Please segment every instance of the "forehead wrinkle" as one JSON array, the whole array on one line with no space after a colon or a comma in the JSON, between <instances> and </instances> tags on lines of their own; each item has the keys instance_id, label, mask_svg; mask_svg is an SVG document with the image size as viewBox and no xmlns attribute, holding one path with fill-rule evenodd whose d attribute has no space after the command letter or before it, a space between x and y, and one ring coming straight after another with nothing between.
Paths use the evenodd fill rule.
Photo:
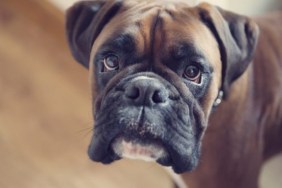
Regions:
<instances>
[{"instance_id":1,"label":"forehead wrinkle","mask_svg":"<svg viewBox=\"0 0 282 188\"><path fill-rule=\"evenodd\" d=\"M190 15L186 19L184 18L181 19L186 21L180 25L177 21L177 23L170 19L165 19L164 24L164 32L166 33L166 37L165 41L162 46L165 48L168 48L172 46L176 46L179 44L176 42L185 41L185 44L186 43L194 45L196 49L200 52L205 56L212 62L217 62L218 60L217 59L219 54L218 50L214 49L218 49L217 42L215 41L213 36L207 28L198 20L192 15L194 14L188 14L188 12L186 16Z\"/></svg>"},{"instance_id":2,"label":"forehead wrinkle","mask_svg":"<svg viewBox=\"0 0 282 188\"><path fill-rule=\"evenodd\" d=\"M106 40L101 47L102 49L115 50L127 52L131 52L131 51L135 50L135 42L133 37L131 34L123 32L121 32Z\"/></svg>"},{"instance_id":3,"label":"forehead wrinkle","mask_svg":"<svg viewBox=\"0 0 282 188\"><path fill-rule=\"evenodd\" d=\"M203 24L199 24L198 28L195 28L193 33L192 34L193 41L194 43L200 51L202 51L208 59L210 63L211 63L213 67L217 67L221 64L220 59L220 54L218 44L209 29L206 28ZM199 36L198 32L200 29L201 33Z\"/></svg>"},{"instance_id":4,"label":"forehead wrinkle","mask_svg":"<svg viewBox=\"0 0 282 188\"><path fill-rule=\"evenodd\" d=\"M150 6L146 6L146 4L143 5L145 6L137 7L140 9L134 9L134 7L131 7L133 14L131 13L126 14L127 19L130 19L131 21L127 30L132 30L134 27L133 31L136 35L138 32L138 38L140 43L142 40L143 44L139 46L144 48L143 52L150 53L151 49L150 48L152 45L152 37L154 37L154 33L156 20L160 7L160 6L154 3L150 3Z\"/></svg>"},{"instance_id":5,"label":"forehead wrinkle","mask_svg":"<svg viewBox=\"0 0 282 188\"><path fill-rule=\"evenodd\" d=\"M135 42L135 51L141 54L145 52L147 40L146 33L143 28L142 24L138 21L125 29L125 32L131 34Z\"/></svg>"}]
</instances>

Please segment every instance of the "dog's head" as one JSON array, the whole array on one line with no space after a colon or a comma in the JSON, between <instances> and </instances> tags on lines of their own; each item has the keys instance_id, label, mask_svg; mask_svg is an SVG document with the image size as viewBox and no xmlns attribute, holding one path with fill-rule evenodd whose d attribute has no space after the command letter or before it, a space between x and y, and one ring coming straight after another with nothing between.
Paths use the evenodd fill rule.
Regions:
<instances>
[{"instance_id":1,"label":"dog's head","mask_svg":"<svg viewBox=\"0 0 282 188\"><path fill-rule=\"evenodd\" d=\"M226 97L231 83L239 77L246 69L253 55L258 35L257 26L248 18L234 14L208 4L201 4L195 7L191 7L184 2L162 1L139 1L102 0L79 2L69 9L67 13L67 35L72 52L77 61L89 68L93 92L94 133L89 148L89 157L95 161L110 163L123 157L136 158L148 160L154 160L165 166L172 166L175 172L179 173L192 170L198 164L201 140L208 124L208 119L218 95L219 91L223 91Z\"/></svg>"}]
</instances>

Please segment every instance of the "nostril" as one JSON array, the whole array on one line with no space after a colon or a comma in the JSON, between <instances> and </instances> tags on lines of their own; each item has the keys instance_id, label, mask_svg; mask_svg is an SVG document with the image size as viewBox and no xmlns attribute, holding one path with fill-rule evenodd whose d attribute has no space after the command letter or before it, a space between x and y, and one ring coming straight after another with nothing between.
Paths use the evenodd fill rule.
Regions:
<instances>
[{"instance_id":1,"label":"nostril","mask_svg":"<svg viewBox=\"0 0 282 188\"><path fill-rule=\"evenodd\" d=\"M126 97L130 98L131 99L137 99L139 97L140 93L139 89L136 87L130 87L126 89L125 93Z\"/></svg>"},{"instance_id":2,"label":"nostril","mask_svg":"<svg viewBox=\"0 0 282 188\"><path fill-rule=\"evenodd\" d=\"M158 90L156 91L155 91L152 97L152 101L155 103L162 103L166 102L166 101L168 97L168 95L164 92L162 92Z\"/></svg>"}]
</instances>

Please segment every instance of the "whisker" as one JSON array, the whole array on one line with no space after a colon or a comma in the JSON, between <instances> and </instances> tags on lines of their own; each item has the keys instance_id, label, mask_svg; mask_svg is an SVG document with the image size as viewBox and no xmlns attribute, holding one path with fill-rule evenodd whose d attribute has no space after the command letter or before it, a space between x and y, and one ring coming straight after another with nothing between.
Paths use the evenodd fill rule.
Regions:
<instances>
[{"instance_id":1,"label":"whisker","mask_svg":"<svg viewBox=\"0 0 282 188\"><path fill-rule=\"evenodd\" d=\"M75 134L81 135L85 133L89 134L92 130L93 132L93 123L91 122L86 123L82 124L82 127L84 127L78 130L75 130L74 133Z\"/></svg>"},{"instance_id":2,"label":"whisker","mask_svg":"<svg viewBox=\"0 0 282 188\"><path fill-rule=\"evenodd\" d=\"M93 128L94 127L90 126L88 127L87 127L77 131L76 133L82 133L86 131L93 130Z\"/></svg>"},{"instance_id":3,"label":"whisker","mask_svg":"<svg viewBox=\"0 0 282 188\"><path fill-rule=\"evenodd\" d=\"M89 134L93 132L93 128L89 130L83 135L81 136L84 138L86 138Z\"/></svg>"}]
</instances>

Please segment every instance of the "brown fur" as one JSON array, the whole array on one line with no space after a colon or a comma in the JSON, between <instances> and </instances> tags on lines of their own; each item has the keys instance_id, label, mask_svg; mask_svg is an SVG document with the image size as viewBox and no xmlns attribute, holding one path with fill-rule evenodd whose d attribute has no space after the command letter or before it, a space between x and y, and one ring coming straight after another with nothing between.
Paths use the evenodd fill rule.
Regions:
<instances>
[{"instance_id":1,"label":"brown fur","mask_svg":"<svg viewBox=\"0 0 282 188\"><path fill-rule=\"evenodd\" d=\"M215 113L211 115L209 127L207 130L203 143L203 150L202 161L199 166L194 172L183 175L185 182L193 188L203 187L216 188L231 188L235 187L246 188L253 188L258 187L258 178L261 166L265 160L281 151L282 145L282 44L282 28L281 24L282 16L282 11L256 20L259 25L260 31L260 36L254 60L246 73L238 80L232 86L229 99L221 104Z\"/></svg>"}]
</instances>

